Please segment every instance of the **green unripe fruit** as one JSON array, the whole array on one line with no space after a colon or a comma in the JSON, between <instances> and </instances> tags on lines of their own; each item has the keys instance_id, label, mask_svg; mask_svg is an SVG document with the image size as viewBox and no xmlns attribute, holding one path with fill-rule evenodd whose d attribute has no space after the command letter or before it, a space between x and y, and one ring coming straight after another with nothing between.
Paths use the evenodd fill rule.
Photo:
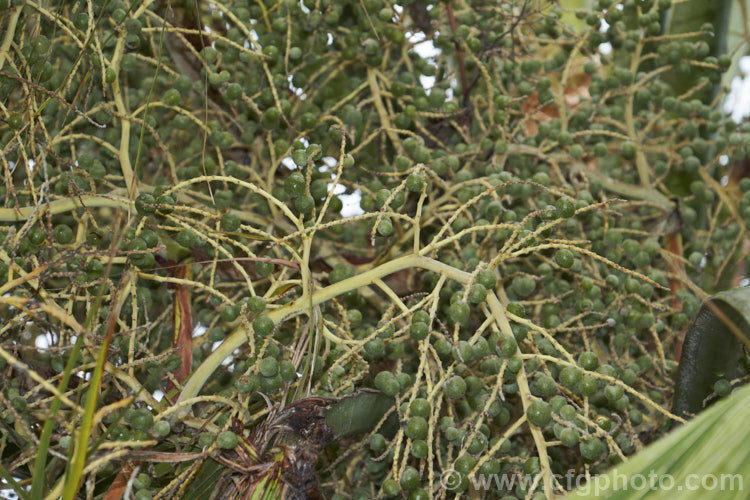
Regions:
<instances>
[{"instance_id":1,"label":"green unripe fruit","mask_svg":"<svg viewBox=\"0 0 750 500\"><path fill-rule=\"evenodd\" d=\"M289 382L293 381L296 377L296 371L293 363L287 360L284 360L279 363L279 373L283 382Z\"/></svg>"},{"instance_id":2,"label":"green unripe fruit","mask_svg":"<svg viewBox=\"0 0 750 500\"><path fill-rule=\"evenodd\" d=\"M560 432L560 436L559 438L562 444L567 447L572 447L578 444L579 438L579 434L575 429L566 427Z\"/></svg>"},{"instance_id":3,"label":"green unripe fruit","mask_svg":"<svg viewBox=\"0 0 750 500\"><path fill-rule=\"evenodd\" d=\"M236 214L231 212L227 212L221 216L220 226L223 231L230 232L235 232L241 227L241 223L240 218Z\"/></svg>"},{"instance_id":4,"label":"green unripe fruit","mask_svg":"<svg viewBox=\"0 0 750 500\"><path fill-rule=\"evenodd\" d=\"M572 267L575 259L573 252L567 249L561 249L556 252L555 257L555 261L560 267L568 269Z\"/></svg>"},{"instance_id":5,"label":"green unripe fruit","mask_svg":"<svg viewBox=\"0 0 750 500\"><path fill-rule=\"evenodd\" d=\"M412 317L412 323L420 323L429 324L430 320L430 317L428 312L423 310L419 310L415 311Z\"/></svg>"},{"instance_id":6,"label":"green unripe fruit","mask_svg":"<svg viewBox=\"0 0 750 500\"><path fill-rule=\"evenodd\" d=\"M34 245L38 246L42 244L46 239L46 235L44 231L38 226L32 226L28 233L28 237L30 242Z\"/></svg>"},{"instance_id":7,"label":"green unripe fruit","mask_svg":"<svg viewBox=\"0 0 750 500\"><path fill-rule=\"evenodd\" d=\"M389 216L384 216L378 224L377 229L378 234L385 237L391 235L393 231L393 224Z\"/></svg>"},{"instance_id":8,"label":"green unripe fruit","mask_svg":"<svg viewBox=\"0 0 750 500\"><path fill-rule=\"evenodd\" d=\"M259 365L259 370L262 376L270 378L273 377L278 373L279 368L278 363L275 358L267 357L262 359Z\"/></svg>"},{"instance_id":9,"label":"green unripe fruit","mask_svg":"<svg viewBox=\"0 0 750 500\"><path fill-rule=\"evenodd\" d=\"M468 304L460 300L459 300L449 305L449 315L452 321L456 323L465 323L468 321L470 314L470 308Z\"/></svg>"},{"instance_id":10,"label":"green unripe fruit","mask_svg":"<svg viewBox=\"0 0 750 500\"><path fill-rule=\"evenodd\" d=\"M130 421L132 428L139 431L147 431L151 429L153 425L153 416L149 410L145 409L138 409Z\"/></svg>"},{"instance_id":11,"label":"green unripe fruit","mask_svg":"<svg viewBox=\"0 0 750 500\"><path fill-rule=\"evenodd\" d=\"M383 435L379 433L376 433L371 436L370 441L370 448L374 451L378 452L384 450L387 444L385 439Z\"/></svg>"},{"instance_id":12,"label":"green unripe fruit","mask_svg":"<svg viewBox=\"0 0 750 500\"><path fill-rule=\"evenodd\" d=\"M526 413L529 422L538 427L545 426L551 419L551 407L547 402L538 400L532 402L528 407Z\"/></svg>"},{"instance_id":13,"label":"green unripe fruit","mask_svg":"<svg viewBox=\"0 0 750 500\"><path fill-rule=\"evenodd\" d=\"M383 340L379 338L368 341L364 346L364 350L366 354L373 358L377 358L383 356L385 352L385 345Z\"/></svg>"},{"instance_id":14,"label":"green unripe fruit","mask_svg":"<svg viewBox=\"0 0 750 500\"><path fill-rule=\"evenodd\" d=\"M592 462L598 459L605 451L605 447L600 438L592 438L587 440L580 443L580 448L581 454L587 461Z\"/></svg>"},{"instance_id":15,"label":"green unripe fruit","mask_svg":"<svg viewBox=\"0 0 750 500\"><path fill-rule=\"evenodd\" d=\"M424 180L421 175L416 173L412 173L407 177L406 182L406 186L409 191L414 192L421 192L422 188L424 185Z\"/></svg>"},{"instance_id":16,"label":"green unripe fruit","mask_svg":"<svg viewBox=\"0 0 750 500\"><path fill-rule=\"evenodd\" d=\"M511 284L511 287L516 294L520 297L524 298L530 296L534 291L536 287L536 282L531 276L527 276L515 276Z\"/></svg>"},{"instance_id":17,"label":"green unripe fruit","mask_svg":"<svg viewBox=\"0 0 750 500\"><path fill-rule=\"evenodd\" d=\"M178 244L184 247L189 248L194 246L198 244L198 236L190 229L184 229L179 232L175 238Z\"/></svg>"},{"instance_id":18,"label":"green unripe fruit","mask_svg":"<svg viewBox=\"0 0 750 500\"><path fill-rule=\"evenodd\" d=\"M375 382L375 386L385 394L389 396L394 396L399 393L401 387L396 378L391 372L385 371L380 371L376 376L374 382Z\"/></svg>"},{"instance_id":19,"label":"green unripe fruit","mask_svg":"<svg viewBox=\"0 0 750 500\"><path fill-rule=\"evenodd\" d=\"M398 495L400 492L400 488L399 482L393 479L388 479L383 482L383 493L390 497Z\"/></svg>"},{"instance_id":20,"label":"green unripe fruit","mask_svg":"<svg viewBox=\"0 0 750 500\"><path fill-rule=\"evenodd\" d=\"M718 396L723 397L728 396L731 392L732 388L730 382L723 378L721 378L714 383L713 388L714 391Z\"/></svg>"},{"instance_id":21,"label":"green unripe fruit","mask_svg":"<svg viewBox=\"0 0 750 500\"><path fill-rule=\"evenodd\" d=\"M294 198L294 206L300 213L305 214L312 212L315 206L315 202L314 198L310 195L302 195Z\"/></svg>"},{"instance_id":22,"label":"green unripe fruit","mask_svg":"<svg viewBox=\"0 0 750 500\"><path fill-rule=\"evenodd\" d=\"M400 478L400 486L405 490L409 491L414 490L419 486L420 476L418 471L413 467L407 466L403 472Z\"/></svg>"},{"instance_id":23,"label":"green unripe fruit","mask_svg":"<svg viewBox=\"0 0 750 500\"><path fill-rule=\"evenodd\" d=\"M485 289L490 290L494 289L496 282L497 278L494 272L490 270L482 270L477 275L477 282L485 287Z\"/></svg>"},{"instance_id":24,"label":"green unripe fruit","mask_svg":"<svg viewBox=\"0 0 750 500\"><path fill-rule=\"evenodd\" d=\"M417 398L410 403L410 411L412 415L418 416L426 418L430 416L431 412L431 405L426 399L422 398Z\"/></svg>"},{"instance_id":25,"label":"green unripe fruit","mask_svg":"<svg viewBox=\"0 0 750 500\"><path fill-rule=\"evenodd\" d=\"M624 158L629 159L635 157L637 151L637 147L635 143L631 141L624 141L621 146L621 152Z\"/></svg>"},{"instance_id":26,"label":"green unripe fruit","mask_svg":"<svg viewBox=\"0 0 750 500\"><path fill-rule=\"evenodd\" d=\"M469 298L472 303L481 303L486 299L487 295L487 291L485 287L478 283L473 285L469 294Z\"/></svg>"},{"instance_id":27,"label":"green unripe fruit","mask_svg":"<svg viewBox=\"0 0 750 500\"><path fill-rule=\"evenodd\" d=\"M579 388L582 395L587 396L591 396L595 394L598 389L598 382L596 378L589 375L584 375L579 384Z\"/></svg>"},{"instance_id":28,"label":"green unripe fruit","mask_svg":"<svg viewBox=\"0 0 750 500\"><path fill-rule=\"evenodd\" d=\"M421 459L427 457L428 453L428 447L427 443L423 440L416 440L412 442L411 453L415 458ZM426 496L423 498L427 498Z\"/></svg>"},{"instance_id":29,"label":"green unripe fruit","mask_svg":"<svg viewBox=\"0 0 750 500\"><path fill-rule=\"evenodd\" d=\"M302 174L298 172L294 172L285 180L284 185L284 189L288 196L295 197L295 198L304 195L306 190L306 179Z\"/></svg>"},{"instance_id":30,"label":"green unripe fruit","mask_svg":"<svg viewBox=\"0 0 750 500\"><path fill-rule=\"evenodd\" d=\"M261 314L254 319L252 323L253 329L256 334L262 337L266 336L272 332L275 326L272 319L265 314Z\"/></svg>"},{"instance_id":31,"label":"green unripe fruit","mask_svg":"<svg viewBox=\"0 0 750 500\"><path fill-rule=\"evenodd\" d=\"M153 429L155 434L160 437L164 437L168 435L171 431L171 427L169 421L165 420L160 420L154 424Z\"/></svg>"},{"instance_id":32,"label":"green unripe fruit","mask_svg":"<svg viewBox=\"0 0 750 500\"><path fill-rule=\"evenodd\" d=\"M225 305L220 311L219 315L222 321L227 322L231 322L238 318L239 312L239 308L235 306L229 305Z\"/></svg>"},{"instance_id":33,"label":"green unripe fruit","mask_svg":"<svg viewBox=\"0 0 750 500\"><path fill-rule=\"evenodd\" d=\"M444 393L448 398L453 399L458 399L462 397L466 393L467 385L463 378L459 376L454 375L445 382L443 388Z\"/></svg>"},{"instance_id":34,"label":"green unripe fruit","mask_svg":"<svg viewBox=\"0 0 750 500\"><path fill-rule=\"evenodd\" d=\"M614 402L620 399L624 394L624 389L618 385L610 384L605 387L604 393L606 397L610 402Z\"/></svg>"},{"instance_id":35,"label":"green unripe fruit","mask_svg":"<svg viewBox=\"0 0 750 500\"><path fill-rule=\"evenodd\" d=\"M258 275L262 277L266 277L272 274L276 266L272 262L262 261L255 261L254 268Z\"/></svg>"},{"instance_id":36,"label":"green unripe fruit","mask_svg":"<svg viewBox=\"0 0 750 500\"><path fill-rule=\"evenodd\" d=\"M248 297L246 304L247 304L247 310L252 313L258 314L264 311L266 306L266 302L265 299L259 296Z\"/></svg>"},{"instance_id":37,"label":"green unripe fruit","mask_svg":"<svg viewBox=\"0 0 750 500\"><path fill-rule=\"evenodd\" d=\"M171 88L166 91L163 96L163 102L169 106L177 106L181 100L181 96L180 91L175 88Z\"/></svg>"},{"instance_id":38,"label":"green unripe fruit","mask_svg":"<svg viewBox=\"0 0 750 500\"><path fill-rule=\"evenodd\" d=\"M518 345L516 340L513 336L507 335L503 335L499 343L499 350L500 355L506 358L509 358L515 355L518 349Z\"/></svg>"},{"instance_id":39,"label":"green unripe fruit","mask_svg":"<svg viewBox=\"0 0 750 500\"><path fill-rule=\"evenodd\" d=\"M409 420L406 427L405 432L406 436L414 440L421 439L426 439L428 432L428 424L425 418L418 416L412 416Z\"/></svg>"},{"instance_id":40,"label":"green unripe fruit","mask_svg":"<svg viewBox=\"0 0 750 500\"><path fill-rule=\"evenodd\" d=\"M236 447L239 441L238 435L231 431L227 430L219 433L217 439L217 443L220 448L225 449L232 449Z\"/></svg>"},{"instance_id":41,"label":"green unripe fruit","mask_svg":"<svg viewBox=\"0 0 750 500\"><path fill-rule=\"evenodd\" d=\"M584 370L591 371L596 370L599 365L599 361L597 355L593 352L589 351L585 351L580 354L578 358L578 363Z\"/></svg>"},{"instance_id":42,"label":"green unripe fruit","mask_svg":"<svg viewBox=\"0 0 750 500\"><path fill-rule=\"evenodd\" d=\"M62 244L68 244L72 242L74 238L74 235L72 230L69 226L64 224L61 224L54 227L53 232L53 237L57 243Z\"/></svg>"},{"instance_id":43,"label":"green unripe fruit","mask_svg":"<svg viewBox=\"0 0 750 500\"><path fill-rule=\"evenodd\" d=\"M558 217L564 218L568 218L572 217L575 213L575 206L572 201L568 198L561 198L556 201L555 207Z\"/></svg>"},{"instance_id":44,"label":"green unripe fruit","mask_svg":"<svg viewBox=\"0 0 750 500\"><path fill-rule=\"evenodd\" d=\"M215 437L214 435L208 432L204 432L199 435L198 440L198 446L201 448L206 448L214 443Z\"/></svg>"},{"instance_id":45,"label":"green unripe fruit","mask_svg":"<svg viewBox=\"0 0 750 500\"><path fill-rule=\"evenodd\" d=\"M160 214L168 214L173 211L172 207L174 206L176 202L174 198L170 195L162 195L157 198L156 202L159 206L157 209Z\"/></svg>"},{"instance_id":46,"label":"green unripe fruit","mask_svg":"<svg viewBox=\"0 0 750 500\"><path fill-rule=\"evenodd\" d=\"M410 329L410 334L413 339L419 341L424 339L428 337L430 332L429 326L425 323L417 322L412 322Z\"/></svg>"},{"instance_id":47,"label":"green unripe fruit","mask_svg":"<svg viewBox=\"0 0 750 500\"><path fill-rule=\"evenodd\" d=\"M580 381L582 376L581 371L578 367L572 366L565 366L559 373L559 379L560 383L566 387L570 388L574 388Z\"/></svg>"},{"instance_id":48,"label":"green unripe fruit","mask_svg":"<svg viewBox=\"0 0 750 500\"><path fill-rule=\"evenodd\" d=\"M17 113L12 113L7 120L8 125L13 129L16 130L20 129L23 125L23 118L21 114Z\"/></svg>"},{"instance_id":49,"label":"green unripe fruit","mask_svg":"<svg viewBox=\"0 0 750 500\"><path fill-rule=\"evenodd\" d=\"M156 200L153 195L147 193L143 193L138 196L135 201L135 208L139 214L144 216L152 214L156 211Z\"/></svg>"}]
</instances>

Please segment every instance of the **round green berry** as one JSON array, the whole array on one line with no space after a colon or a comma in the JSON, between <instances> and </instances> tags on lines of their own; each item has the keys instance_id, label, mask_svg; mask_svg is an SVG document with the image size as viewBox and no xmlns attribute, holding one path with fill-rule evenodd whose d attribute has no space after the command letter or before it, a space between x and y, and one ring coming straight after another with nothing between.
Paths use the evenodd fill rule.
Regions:
<instances>
[{"instance_id":1,"label":"round green berry","mask_svg":"<svg viewBox=\"0 0 750 500\"><path fill-rule=\"evenodd\" d=\"M198 446L201 448L205 448L209 446L213 443L216 438L214 435L208 432L202 432L198 437Z\"/></svg>"},{"instance_id":2,"label":"round green berry","mask_svg":"<svg viewBox=\"0 0 750 500\"><path fill-rule=\"evenodd\" d=\"M614 402L620 399L624 394L624 390L620 385L610 384L605 387L604 393L606 397L610 402Z\"/></svg>"},{"instance_id":3,"label":"round green berry","mask_svg":"<svg viewBox=\"0 0 750 500\"><path fill-rule=\"evenodd\" d=\"M13 129L17 130L21 128L23 124L23 119L21 114L17 113L11 113L7 120L8 125Z\"/></svg>"},{"instance_id":4,"label":"round green berry","mask_svg":"<svg viewBox=\"0 0 750 500\"><path fill-rule=\"evenodd\" d=\"M495 273L491 270L483 270L478 273L476 279L477 283L482 285L488 290L494 290L497 279Z\"/></svg>"},{"instance_id":5,"label":"round green berry","mask_svg":"<svg viewBox=\"0 0 750 500\"><path fill-rule=\"evenodd\" d=\"M400 486L405 490L409 491L414 490L419 486L420 478L419 472L413 467L407 466L403 472L400 478Z\"/></svg>"},{"instance_id":6,"label":"round green berry","mask_svg":"<svg viewBox=\"0 0 750 500\"><path fill-rule=\"evenodd\" d=\"M253 329L256 334L262 337L266 336L272 332L275 326L273 320L265 314L261 314L254 319L252 323Z\"/></svg>"},{"instance_id":7,"label":"round green berry","mask_svg":"<svg viewBox=\"0 0 750 500\"><path fill-rule=\"evenodd\" d=\"M408 438L415 439L426 439L428 432L428 424L425 418L418 416L412 416L409 420L405 429L405 433Z\"/></svg>"},{"instance_id":8,"label":"round green berry","mask_svg":"<svg viewBox=\"0 0 750 500\"><path fill-rule=\"evenodd\" d=\"M140 431L147 431L151 429L153 425L153 416L148 409L143 408L134 411L136 412L130 422L133 429Z\"/></svg>"},{"instance_id":9,"label":"round green berry","mask_svg":"<svg viewBox=\"0 0 750 500\"><path fill-rule=\"evenodd\" d=\"M600 438L595 437L586 440L580 443L580 451L583 458L590 462L597 460L602 454L605 451L605 447L603 443Z\"/></svg>"},{"instance_id":10,"label":"round green berry","mask_svg":"<svg viewBox=\"0 0 750 500\"><path fill-rule=\"evenodd\" d=\"M458 399L464 396L465 392L466 394L467 385L463 378L457 375L454 375L445 382L443 387L444 393L448 398L453 399Z\"/></svg>"},{"instance_id":11,"label":"round green berry","mask_svg":"<svg viewBox=\"0 0 750 500\"><path fill-rule=\"evenodd\" d=\"M716 380L713 386L713 390L718 396L723 397L728 396L730 393L732 388L730 382L723 378Z\"/></svg>"},{"instance_id":12,"label":"round green berry","mask_svg":"<svg viewBox=\"0 0 750 500\"><path fill-rule=\"evenodd\" d=\"M560 432L560 436L559 438L562 444L567 447L572 447L578 444L579 438L579 433L575 429L566 427Z\"/></svg>"},{"instance_id":13,"label":"round green berry","mask_svg":"<svg viewBox=\"0 0 750 500\"><path fill-rule=\"evenodd\" d=\"M487 295L487 289L481 284L477 283L472 286L470 291L469 298L472 303L481 303L486 299Z\"/></svg>"},{"instance_id":14,"label":"round green berry","mask_svg":"<svg viewBox=\"0 0 750 500\"><path fill-rule=\"evenodd\" d=\"M589 351L585 351L580 354L578 358L578 363L584 370L591 371L596 370L599 365L599 361L597 355L593 352Z\"/></svg>"},{"instance_id":15,"label":"round green berry","mask_svg":"<svg viewBox=\"0 0 750 500\"><path fill-rule=\"evenodd\" d=\"M169 106L175 106L179 104L181 100L181 96L180 91L175 88L171 88L166 91L163 96L163 102Z\"/></svg>"},{"instance_id":16,"label":"round green berry","mask_svg":"<svg viewBox=\"0 0 750 500\"><path fill-rule=\"evenodd\" d=\"M418 322L412 322L410 329L410 334L413 339L419 341L424 339L428 337L430 332L430 328L426 323Z\"/></svg>"},{"instance_id":17,"label":"round green berry","mask_svg":"<svg viewBox=\"0 0 750 500\"><path fill-rule=\"evenodd\" d=\"M30 242L34 245L38 246L42 244L46 239L46 233L40 227L35 225L31 227L28 233L28 237Z\"/></svg>"},{"instance_id":18,"label":"round green berry","mask_svg":"<svg viewBox=\"0 0 750 500\"><path fill-rule=\"evenodd\" d=\"M258 275L262 277L266 277L273 273L275 266L272 262L262 261L255 261L254 266L255 270L258 274Z\"/></svg>"},{"instance_id":19,"label":"round green berry","mask_svg":"<svg viewBox=\"0 0 750 500\"><path fill-rule=\"evenodd\" d=\"M293 381L296 377L296 370L292 362L284 360L278 363L279 369L279 373L281 377L284 382L288 382Z\"/></svg>"},{"instance_id":20,"label":"round green berry","mask_svg":"<svg viewBox=\"0 0 750 500\"><path fill-rule=\"evenodd\" d=\"M146 193L142 193L136 198L135 202L135 206L136 210L140 215L144 216L152 214L156 211L156 200L152 194Z\"/></svg>"},{"instance_id":21,"label":"round green berry","mask_svg":"<svg viewBox=\"0 0 750 500\"><path fill-rule=\"evenodd\" d=\"M555 257L555 261L560 267L568 269L572 267L575 259L573 252L567 249L561 249L556 252Z\"/></svg>"},{"instance_id":22,"label":"round green berry","mask_svg":"<svg viewBox=\"0 0 750 500\"><path fill-rule=\"evenodd\" d=\"M247 304L247 308L251 313L258 314L264 311L266 306L266 300L262 297L258 296L248 297L246 304Z\"/></svg>"},{"instance_id":23,"label":"round green berry","mask_svg":"<svg viewBox=\"0 0 750 500\"><path fill-rule=\"evenodd\" d=\"M171 427L169 421L165 420L159 420L154 424L153 429L155 434L160 437L164 437L168 435L171 431Z\"/></svg>"},{"instance_id":24,"label":"round green berry","mask_svg":"<svg viewBox=\"0 0 750 500\"><path fill-rule=\"evenodd\" d=\"M582 377L581 371L578 367L574 366L565 366L559 373L559 379L560 383L566 387L570 388L574 388L580 381Z\"/></svg>"},{"instance_id":25,"label":"round green berry","mask_svg":"<svg viewBox=\"0 0 750 500\"><path fill-rule=\"evenodd\" d=\"M430 320L430 316L428 312L423 310L417 310L419 311L415 311L412 317L412 323L420 323L429 324Z\"/></svg>"},{"instance_id":26,"label":"round green berry","mask_svg":"<svg viewBox=\"0 0 750 500\"><path fill-rule=\"evenodd\" d=\"M60 244L68 244L72 242L74 238L74 235L72 230L68 225L64 224L60 224L55 226L53 230L53 237L56 242Z\"/></svg>"},{"instance_id":27,"label":"round green berry","mask_svg":"<svg viewBox=\"0 0 750 500\"><path fill-rule=\"evenodd\" d=\"M239 216L231 212L227 212L221 216L220 226L223 231L230 232L234 232L238 230L241 226L241 222Z\"/></svg>"},{"instance_id":28,"label":"round green berry","mask_svg":"<svg viewBox=\"0 0 750 500\"><path fill-rule=\"evenodd\" d=\"M573 202L568 198L561 198L557 200L555 207L558 217L564 218L568 218L572 217L575 213L575 206Z\"/></svg>"},{"instance_id":29,"label":"round green berry","mask_svg":"<svg viewBox=\"0 0 750 500\"><path fill-rule=\"evenodd\" d=\"M262 375L269 378L274 377L278 372L279 368L278 363L276 359L271 357L263 358L259 364L259 370Z\"/></svg>"},{"instance_id":30,"label":"round green berry","mask_svg":"<svg viewBox=\"0 0 750 500\"><path fill-rule=\"evenodd\" d=\"M533 277L525 275L521 276L516 276L511 283L511 287L514 292L520 297L524 298L530 296L534 291L536 287L536 283Z\"/></svg>"},{"instance_id":31,"label":"round green berry","mask_svg":"<svg viewBox=\"0 0 750 500\"><path fill-rule=\"evenodd\" d=\"M503 335L498 344L499 348L499 353L502 357L506 358L510 358L515 355L518 349L518 345L516 339L511 335Z\"/></svg>"},{"instance_id":32,"label":"round green berry","mask_svg":"<svg viewBox=\"0 0 750 500\"><path fill-rule=\"evenodd\" d=\"M393 230L393 224L390 218L386 216L382 218L377 227L377 231L380 236L388 236L392 234Z\"/></svg>"},{"instance_id":33,"label":"round green berry","mask_svg":"<svg viewBox=\"0 0 750 500\"><path fill-rule=\"evenodd\" d=\"M185 248L189 248L194 246L198 244L199 239L195 232L190 229L183 229L177 234L176 239L177 243Z\"/></svg>"},{"instance_id":34,"label":"round green berry","mask_svg":"<svg viewBox=\"0 0 750 500\"><path fill-rule=\"evenodd\" d=\"M395 376L391 372L385 371L381 371L376 375L375 380L375 386L385 394L388 396L394 396L399 393L401 388L399 383Z\"/></svg>"},{"instance_id":35,"label":"round green berry","mask_svg":"<svg viewBox=\"0 0 750 500\"><path fill-rule=\"evenodd\" d=\"M220 448L225 449L232 449L236 447L239 441L238 435L231 431L227 430L219 433L217 439L217 443Z\"/></svg>"},{"instance_id":36,"label":"round green berry","mask_svg":"<svg viewBox=\"0 0 750 500\"><path fill-rule=\"evenodd\" d=\"M538 400L532 402L528 407L526 413L528 421L537 427L541 427L547 424L551 419L551 410L550 406L547 402Z\"/></svg>"},{"instance_id":37,"label":"round green berry","mask_svg":"<svg viewBox=\"0 0 750 500\"><path fill-rule=\"evenodd\" d=\"M235 306L231 305L225 305L220 311L219 315L222 321L227 322L231 322L238 318L239 312L239 308Z\"/></svg>"},{"instance_id":38,"label":"round green berry","mask_svg":"<svg viewBox=\"0 0 750 500\"><path fill-rule=\"evenodd\" d=\"M621 146L621 152L624 158L629 159L633 158L636 155L637 147L635 143L631 141L624 141Z\"/></svg>"},{"instance_id":39,"label":"round green berry","mask_svg":"<svg viewBox=\"0 0 750 500\"><path fill-rule=\"evenodd\" d=\"M399 482L393 479L388 479L383 482L383 486L382 488L385 495L390 497L398 495L400 492L400 488Z\"/></svg>"},{"instance_id":40,"label":"round green berry","mask_svg":"<svg viewBox=\"0 0 750 500\"><path fill-rule=\"evenodd\" d=\"M595 394L598 389L598 382L596 378L589 375L584 375L579 383L579 388L582 395L587 396L591 396Z\"/></svg>"},{"instance_id":41,"label":"round green berry","mask_svg":"<svg viewBox=\"0 0 750 500\"><path fill-rule=\"evenodd\" d=\"M410 411L412 415L420 416L426 418L430 416L431 412L431 405L426 399L422 398L415 398L410 404Z\"/></svg>"},{"instance_id":42,"label":"round green berry","mask_svg":"<svg viewBox=\"0 0 750 500\"><path fill-rule=\"evenodd\" d=\"M306 182L305 178L302 174L298 172L294 172L286 179L284 185L284 189L289 196L294 197L298 197L304 195L306 190Z\"/></svg>"},{"instance_id":43,"label":"round green berry","mask_svg":"<svg viewBox=\"0 0 750 500\"><path fill-rule=\"evenodd\" d=\"M459 300L452 303L449 307L449 315L451 320L456 323L465 323L468 321L470 314L470 309L469 305L465 302Z\"/></svg>"},{"instance_id":44,"label":"round green berry","mask_svg":"<svg viewBox=\"0 0 750 500\"><path fill-rule=\"evenodd\" d=\"M424 184L424 180L421 175L416 173L412 173L407 177L406 182L406 186L409 191L414 192L420 192Z\"/></svg>"},{"instance_id":45,"label":"round green berry","mask_svg":"<svg viewBox=\"0 0 750 500\"><path fill-rule=\"evenodd\" d=\"M311 213L315 206L315 202L314 198L310 195L306 195L302 194L304 195L299 196L294 199L294 206L297 211L302 214L306 214Z\"/></svg>"},{"instance_id":46,"label":"round green berry","mask_svg":"<svg viewBox=\"0 0 750 500\"><path fill-rule=\"evenodd\" d=\"M425 458L428 454L428 447L427 443L423 440L414 440L412 443L411 454L416 458L420 459Z\"/></svg>"},{"instance_id":47,"label":"round green berry","mask_svg":"<svg viewBox=\"0 0 750 500\"><path fill-rule=\"evenodd\" d=\"M371 436L370 441L370 449L377 452L384 450L387 445L386 439L381 433L376 433Z\"/></svg>"}]
</instances>

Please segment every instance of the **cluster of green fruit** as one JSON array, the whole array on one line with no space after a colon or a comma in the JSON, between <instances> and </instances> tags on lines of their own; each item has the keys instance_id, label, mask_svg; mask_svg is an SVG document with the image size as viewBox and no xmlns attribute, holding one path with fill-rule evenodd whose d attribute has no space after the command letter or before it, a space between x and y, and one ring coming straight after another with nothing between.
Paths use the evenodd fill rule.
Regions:
<instances>
[{"instance_id":1,"label":"cluster of green fruit","mask_svg":"<svg viewBox=\"0 0 750 500\"><path fill-rule=\"evenodd\" d=\"M712 105L714 87L732 61L713 52L709 26L691 36L661 36L667 0L598 0L592 9L569 13L554 5L529 12L513 1L492 7L481 2L307 0L199 2L197 9L173 5L166 20L160 5L97 1L56 7L54 20L26 7L9 9L14 43L0 75L0 95L12 96L0 114L0 158L7 173L0 188L2 233L1 292L57 305L54 328L36 331L14 307L0 309L7 326L0 336L23 346L22 362L52 377L67 371L76 334L56 321L65 317L87 325L103 325L119 299L120 325L106 357L110 365L128 371L127 384L152 393L167 387L184 360L173 351L179 316L187 311L193 324L192 367L212 362L216 346L243 334L243 344L213 366L203 392L238 402L257 418L290 394L342 395L370 386L396 399L397 430L384 424L370 431L346 467L323 468L320 478L332 494L363 498L403 495L414 499L441 493L440 472L451 468L461 474L456 493L468 490L470 474L598 472L635 451L640 433L658 434L668 426L675 339L700 306L697 296L679 280L691 279L708 292L730 284L750 222L750 182L721 186L734 161L750 153L750 127L739 126ZM226 427L235 410L218 400L193 406L196 416L220 430L193 437L181 424L143 407L103 421L112 441L157 439L164 450L234 449L239 437ZM35 425L48 401L16 384L4 388L0 422ZM135 479L137 494L146 499L184 471L188 464L160 464ZM438 263L427 272L413 267L388 279L386 271L365 282L357 278L414 251ZM32 443L16 426L2 461L9 464ZM59 419L59 449L73 446L69 420ZM440 51L439 57L420 56L418 31ZM114 375L107 373L101 388L127 397ZM533 493L518 485L512 498L549 493L545 478ZM346 196L359 200L359 216L342 216ZM76 370L92 371L94 358L89 353L75 362ZM99 469L100 482L112 483L116 467ZM45 335L58 350L35 349ZM175 300L183 288L189 290L187 303ZM597 50L606 41L613 49L607 56ZM302 302L289 316L275 315Z\"/></svg>"}]
</instances>

